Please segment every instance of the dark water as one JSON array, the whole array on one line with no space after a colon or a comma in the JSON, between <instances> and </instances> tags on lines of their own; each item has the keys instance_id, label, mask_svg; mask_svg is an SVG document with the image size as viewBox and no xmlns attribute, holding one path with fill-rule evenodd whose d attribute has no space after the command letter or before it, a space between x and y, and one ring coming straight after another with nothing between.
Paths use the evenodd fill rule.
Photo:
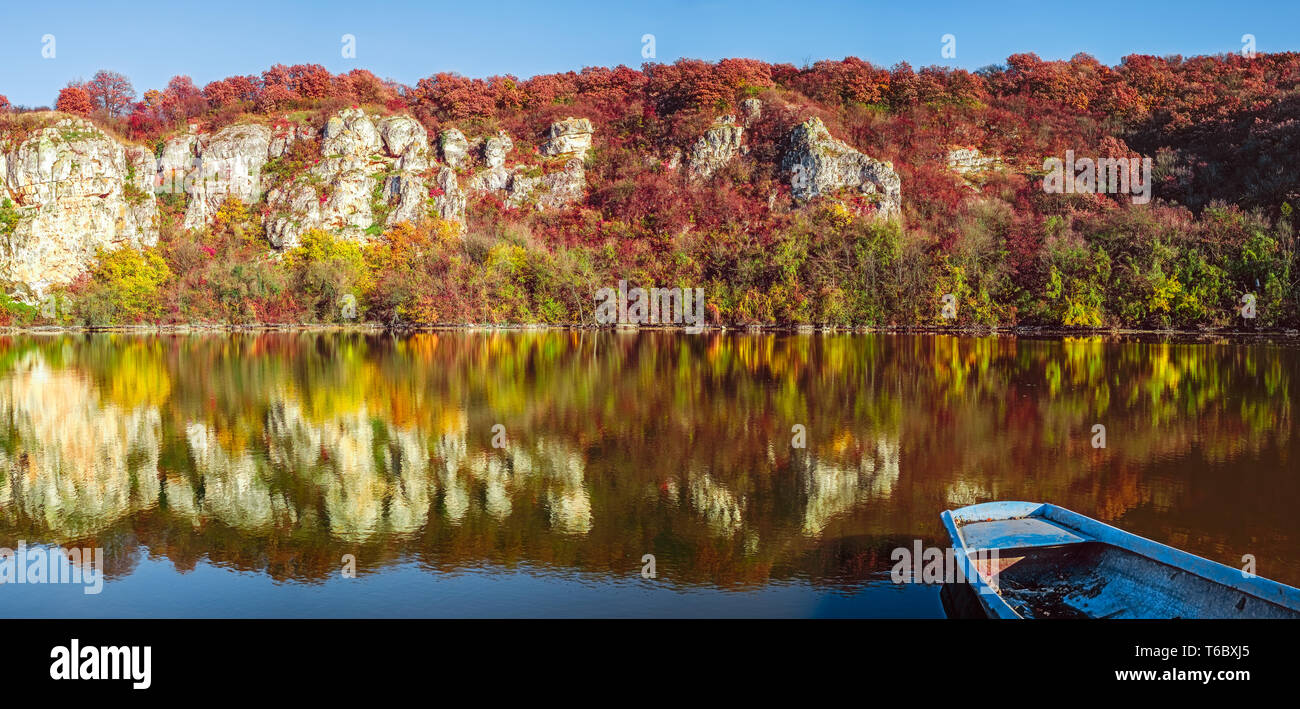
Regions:
<instances>
[{"instance_id":1,"label":"dark water","mask_svg":"<svg viewBox=\"0 0 1300 709\"><path fill-rule=\"evenodd\" d=\"M1048 501L1235 567L1254 554L1259 575L1300 585L1300 486L1294 409L1300 349L1286 342L1172 341L1111 338L1045 339L878 335L775 335L578 332L454 332L399 336L348 334L0 337L0 547L39 544L105 548L109 578L98 596L71 585L0 585L0 616L940 616L937 587L890 583L891 550L914 543L946 546L938 514L945 509L994 499ZM1092 447L1094 423L1106 426L1106 448ZM641 578L645 554L654 554L656 578ZM806 448L792 447L794 425L806 427ZM348 554L355 556L357 579L341 574ZM492 446L497 424L503 426L505 448Z\"/></svg>"}]
</instances>

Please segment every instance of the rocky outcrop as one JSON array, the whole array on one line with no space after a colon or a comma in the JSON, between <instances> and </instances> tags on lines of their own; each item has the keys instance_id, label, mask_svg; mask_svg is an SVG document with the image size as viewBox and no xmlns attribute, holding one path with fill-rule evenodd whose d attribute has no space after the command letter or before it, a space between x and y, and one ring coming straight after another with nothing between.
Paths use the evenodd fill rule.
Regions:
<instances>
[{"instance_id":1,"label":"rocky outcrop","mask_svg":"<svg viewBox=\"0 0 1300 709\"><path fill-rule=\"evenodd\" d=\"M466 200L464 193L460 190L458 178L454 170L449 167L442 167L435 178L434 185L429 191L432 196L434 213L441 219L463 223L465 218Z\"/></svg>"},{"instance_id":2,"label":"rocky outcrop","mask_svg":"<svg viewBox=\"0 0 1300 709\"><path fill-rule=\"evenodd\" d=\"M737 124L733 116L723 116L715 121L714 125L705 132L691 148L688 164L689 174L693 179L707 179L731 161L741 150L741 143L743 128Z\"/></svg>"},{"instance_id":3,"label":"rocky outcrop","mask_svg":"<svg viewBox=\"0 0 1300 709\"><path fill-rule=\"evenodd\" d=\"M50 125L23 137L18 145L0 142L0 178L18 222L0 237L0 278L22 285L19 295L33 300L54 284L66 284L85 271L99 248L152 245L157 241L158 192L174 192L186 195L182 226L195 230L210 225L227 199L260 206L267 240L276 249L294 248L307 230L318 229L365 241L395 223L433 217L464 223L468 195L496 193L509 206L547 210L569 207L582 200L586 190L585 158L595 134L590 119L570 117L552 124L538 152L547 160L507 165L515 141L504 131L471 143L459 129L444 129L433 146L423 125L409 116L375 117L351 107L329 117L322 128L290 122L285 116L270 124L240 123L208 135L192 124L187 131L167 139L156 157L144 148L124 145L83 119L53 115ZM726 153L731 139L723 135L715 152ZM303 143L320 156L304 163ZM726 158L701 155L702 164Z\"/></svg>"},{"instance_id":4,"label":"rocky outcrop","mask_svg":"<svg viewBox=\"0 0 1300 709\"><path fill-rule=\"evenodd\" d=\"M467 163L470 146L463 133L457 129L453 128L442 131L439 136L439 149L443 162L453 168L461 168Z\"/></svg>"},{"instance_id":5,"label":"rocky outcrop","mask_svg":"<svg viewBox=\"0 0 1300 709\"><path fill-rule=\"evenodd\" d=\"M270 127L254 124L241 124L226 127L209 138L198 140L198 160L194 167L194 173L187 176L188 204L183 224L186 229L201 228L213 218L221 204L227 199L234 198L246 203L255 203L261 199L261 171L269 157L272 134Z\"/></svg>"},{"instance_id":6,"label":"rocky outcrop","mask_svg":"<svg viewBox=\"0 0 1300 709\"><path fill-rule=\"evenodd\" d=\"M492 169L504 167L507 155L514 147L513 141L503 129L495 136L485 140L482 147L483 161L488 168Z\"/></svg>"},{"instance_id":7,"label":"rocky outcrop","mask_svg":"<svg viewBox=\"0 0 1300 709\"><path fill-rule=\"evenodd\" d=\"M382 118L377 123L360 109L345 109L328 120L321 134L321 160L296 179L272 189L266 197L271 216L266 220L267 239L275 248L288 249L298 245L302 233L313 228L332 231L351 239L365 240L382 228L403 221L418 221L432 211L445 218L463 222L464 205L454 172L444 169L439 173L431 153L427 133L421 124L406 115ZM431 176L438 186L430 187Z\"/></svg>"},{"instance_id":8,"label":"rocky outcrop","mask_svg":"<svg viewBox=\"0 0 1300 709\"><path fill-rule=\"evenodd\" d=\"M562 170L540 175L513 174L506 191L506 204L511 207L522 207L531 205L540 210L551 210L564 208L581 201L585 194L586 184L585 169L581 160L575 158L569 160Z\"/></svg>"},{"instance_id":9,"label":"rocky outcrop","mask_svg":"<svg viewBox=\"0 0 1300 709\"><path fill-rule=\"evenodd\" d=\"M832 137L820 119L812 118L794 128L789 135L781 166L784 174L788 177L794 198L801 203L820 196L833 196L844 189L874 198L877 213L886 217L897 217L901 207L901 181L891 164L873 159L855 150L847 144Z\"/></svg>"},{"instance_id":10,"label":"rocky outcrop","mask_svg":"<svg viewBox=\"0 0 1300 709\"><path fill-rule=\"evenodd\" d=\"M160 184L169 186L176 185L183 185L184 178L194 168L195 160L198 155L198 146L199 136L191 131L171 138L166 141L161 155L158 160L157 170Z\"/></svg>"},{"instance_id":11,"label":"rocky outcrop","mask_svg":"<svg viewBox=\"0 0 1300 709\"><path fill-rule=\"evenodd\" d=\"M420 172L428 169L433 161L430 152L427 132L421 124L410 116L394 116L380 120L379 129L388 156L399 156L397 166L399 170L410 172Z\"/></svg>"},{"instance_id":12,"label":"rocky outcrop","mask_svg":"<svg viewBox=\"0 0 1300 709\"><path fill-rule=\"evenodd\" d=\"M464 223L468 198L489 195L516 209L560 210L582 203L588 187L584 160L593 146L594 127L588 118L568 117L550 124L535 153L515 154L516 141L503 130L471 140L454 127L442 131L432 143L422 123L409 116L376 116L351 107L330 116L322 128L296 124L283 117L270 124L240 123L207 135L192 128L165 141L156 157L144 148L123 145L82 119L53 115L45 127L0 145L0 178L19 220L0 237L0 278L23 284L29 296L74 279L86 270L97 249L156 243L157 191L176 190L187 195L182 225L196 229L209 225L227 199L258 205L269 242L275 249L295 248L304 232L317 228L364 242L400 222L434 217ZM845 200L880 215L896 218L900 210L901 184L891 164L870 158L832 135L815 117L793 128L781 149L780 166L798 203L821 197ZM761 117L764 105L756 99L745 99L736 116L722 116L689 147L671 157L666 167L683 169L688 180L710 179L749 150L746 127ZM956 148L947 153L948 166L969 179L1000 163L969 148ZM644 160L659 170L663 156L648 154Z\"/></svg>"},{"instance_id":13,"label":"rocky outcrop","mask_svg":"<svg viewBox=\"0 0 1300 709\"><path fill-rule=\"evenodd\" d=\"M971 189L978 191L978 186L982 181L982 177L989 171L1003 166L1002 160L996 157L985 157L977 148L971 147L949 149L947 156L947 166L963 178Z\"/></svg>"},{"instance_id":14,"label":"rocky outcrop","mask_svg":"<svg viewBox=\"0 0 1300 709\"><path fill-rule=\"evenodd\" d=\"M594 129L589 119L571 117L553 123L549 130L548 139L541 147L541 154L550 157L570 157L582 160L592 145Z\"/></svg>"},{"instance_id":15,"label":"rocky outcrop","mask_svg":"<svg viewBox=\"0 0 1300 709\"><path fill-rule=\"evenodd\" d=\"M475 173L471 180L471 189L480 192L507 190L511 183L513 172L505 167L506 156L514 147L513 141L504 131L500 131L497 136L490 137L483 141L479 149L483 165L483 169Z\"/></svg>"},{"instance_id":16,"label":"rocky outcrop","mask_svg":"<svg viewBox=\"0 0 1300 709\"><path fill-rule=\"evenodd\" d=\"M156 204L150 185L154 171L153 155L143 148L123 145L86 120L63 116L15 144L0 143L0 206L8 200L18 218L9 233L0 232L0 278L19 286L17 296L33 302L52 286L66 284L90 268L97 250L152 245L157 241Z\"/></svg>"},{"instance_id":17,"label":"rocky outcrop","mask_svg":"<svg viewBox=\"0 0 1300 709\"><path fill-rule=\"evenodd\" d=\"M532 207L541 210L561 209L581 201L585 194L586 178L583 158L591 146L594 132L589 119L568 118L552 124L548 132L548 138L539 151L543 156L562 158L564 162L562 169L556 169L553 161L546 166L526 165L505 166L507 153L513 149L513 140L503 131L483 141L480 149L483 166L470 178L469 185L471 191L478 193L496 193L508 207L519 208Z\"/></svg>"}]
</instances>

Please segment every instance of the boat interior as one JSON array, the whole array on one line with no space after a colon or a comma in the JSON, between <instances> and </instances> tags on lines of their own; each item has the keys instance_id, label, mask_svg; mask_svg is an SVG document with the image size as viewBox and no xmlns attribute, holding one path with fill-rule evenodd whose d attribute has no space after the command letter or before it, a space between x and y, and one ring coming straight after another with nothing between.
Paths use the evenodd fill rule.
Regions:
<instances>
[{"instance_id":1,"label":"boat interior","mask_svg":"<svg viewBox=\"0 0 1300 709\"><path fill-rule=\"evenodd\" d=\"M998 549L996 557L971 556L984 578L993 578L1001 597L1024 618L1299 618L1299 612L1118 546L1095 540L1070 528L1042 518L1027 518L967 523L961 528L968 550Z\"/></svg>"}]
</instances>

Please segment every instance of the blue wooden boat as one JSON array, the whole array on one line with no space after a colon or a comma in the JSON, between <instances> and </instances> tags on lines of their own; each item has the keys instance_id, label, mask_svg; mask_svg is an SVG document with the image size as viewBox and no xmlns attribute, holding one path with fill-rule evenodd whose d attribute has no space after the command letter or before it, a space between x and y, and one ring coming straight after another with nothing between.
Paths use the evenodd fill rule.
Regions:
<instances>
[{"instance_id":1,"label":"blue wooden boat","mask_svg":"<svg viewBox=\"0 0 1300 709\"><path fill-rule=\"evenodd\" d=\"M955 568L961 568L964 582L947 584L943 590L944 605L951 616L1009 618L1300 618L1300 589L1259 577L1247 577L1243 571L1146 539L1054 505L1025 502L991 502L943 512L941 517L952 541Z\"/></svg>"}]
</instances>

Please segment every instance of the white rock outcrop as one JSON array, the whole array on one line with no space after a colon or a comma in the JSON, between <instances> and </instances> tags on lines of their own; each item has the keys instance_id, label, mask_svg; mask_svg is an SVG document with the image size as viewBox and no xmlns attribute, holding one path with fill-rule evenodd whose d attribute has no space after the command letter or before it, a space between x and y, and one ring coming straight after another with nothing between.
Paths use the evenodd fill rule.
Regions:
<instances>
[{"instance_id":1,"label":"white rock outcrop","mask_svg":"<svg viewBox=\"0 0 1300 709\"><path fill-rule=\"evenodd\" d=\"M979 190L978 186L987 172L1004 167L1004 163L1000 158L992 156L984 156L977 148L971 147L951 148L947 153L946 160L948 168L955 172L965 180L969 188L975 191Z\"/></svg>"},{"instance_id":2,"label":"white rock outcrop","mask_svg":"<svg viewBox=\"0 0 1300 709\"><path fill-rule=\"evenodd\" d=\"M261 171L269 157L272 135L271 128L256 124L239 124L225 127L209 138L198 140L198 160L187 179L188 203L183 225L187 229L201 228L215 216L220 206L226 199L234 198L249 205L261 199Z\"/></svg>"},{"instance_id":3,"label":"white rock outcrop","mask_svg":"<svg viewBox=\"0 0 1300 709\"><path fill-rule=\"evenodd\" d=\"M494 193L512 207L550 210L579 204L587 191L584 158L592 146L594 131L590 119L572 117L553 123L539 152L549 160L506 165L515 142L503 131L472 143L457 128L443 130L433 146L423 125L408 115L376 117L351 107L330 116L322 128L290 122L285 116L270 124L238 123L210 134L199 131L197 124L164 142L157 156L145 148L126 145L81 118L52 114L48 124L18 139L0 139L0 201L17 220L0 234L0 278L14 284L15 295L33 302L52 286L66 284L88 270L99 248L142 247L158 242L159 192L175 192L186 196L181 226L194 230L210 225L227 199L261 207L267 240L277 250L296 247L307 230L318 229L365 241L393 224L434 216L463 224L469 195ZM728 126L700 152L701 164L729 160L740 128ZM302 164L307 150L320 156Z\"/></svg>"},{"instance_id":4,"label":"white rock outcrop","mask_svg":"<svg viewBox=\"0 0 1300 709\"><path fill-rule=\"evenodd\" d=\"M476 193L495 193L510 208L532 207L541 210L561 209L582 201L586 190L586 177L583 159L591 146L594 132L589 119L567 118L550 125L548 138L539 151L542 155L564 159L563 169L555 169L552 162L549 171L538 165L518 165L508 168L504 165L506 155L513 147L513 141L504 131L484 141L481 148L484 166L469 179L469 189Z\"/></svg>"},{"instance_id":5,"label":"white rock outcrop","mask_svg":"<svg viewBox=\"0 0 1300 709\"><path fill-rule=\"evenodd\" d=\"M366 240L382 228L403 221L418 221L433 212L445 219L464 222L464 203L454 171L436 166L424 127L410 116L392 116L375 121L362 110L351 108L330 117L321 133L321 160L296 179L272 189L266 196L271 215L266 221L267 240L276 248L287 249L297 246L302 233L313 228L336 232L349 239Z\"/></svg>"},{"instance_id":6,"label":"white rock outcrop","mask_svg":"<svg viewBox=\"0 0 1300 709\"><path fill-rule=\"evenodd\" d=\"M459 222L463 224L465 220L466 198L459 186L458 176L452 168L444 166L439 171L434 180L434 187L429 191L433 196L433 210L436 215L443 220Z\"/></svg>"},{"instance_id":7,"label":"white rock outcrop","mask_svg":"<svg viewBox=\"0 0 1300 709\"><path fill-rule=\"evenodd\" d=\"M540 154L550 157L572 157L582 160L592 144L594 129L589 119L569 117L551 124L548 135L548 139L541 147Z\"/></svg>"},{"instance_id":8,"label":"white rock outcrop","mask_svg":"<svg viewBox=\"0 0 1300 709\"><path fill-rule=\"evenodd\" d=\"M500 131L497 136L490 137L483 141L479 149L484 167L472 176L470 184L472 190L479 192L507 190L511 182L514 172L505 167L506 156L514 147L513 141L504 131Z\"/></svg>"},{"instance_id":9,"label":"white rock outcrop","mask_svg":"<svg viewBox=\"0 0 1300 709\"><path fill-rule=\"evenodd\" d=\"M451 128L441 132L439 136L439 149L443 162L454 169L462 167L467 163L470 146L463 133L459 129Z\"/></svg>"},{"instance_id":10,"label":"white rock outcrop","mask_svg":"<svg viewBox=\"0 0 1300 709\"><path fill-rule=\"evenodd\" d=\"M832 137L820 119L813 118L795 127L789 135L781 166L783 173L788 177L794 199L803 202L817 197L831 195L846 189L875 197L877 213L886 217L897 217L901 209L901 182L891 163L875 160L855 150L847 144Z\"/></svg>"},{"instance_id":11,"label":"white rock outcrop","mask_svg":"<svg viewBox=\"0 0 1300 709\"><path fill-rule=\"evenodd\" d=\"M563 170L545 174L539 177L527 177L517 176L512 183L507 202L510 206L523 206L531 200L538 210L553 210L568 207L581 201L585 195L586 185L585 169L582 160L573 158L566 163Z\"/></svg>"},{"instance_id":12,"label":"white rock outcrop","mask_svg":"<svg viewBox=\"0 0 1300 709\"><path fill-rule=\"evenodd\" d=\"M380 121L379 129L386 152L391 156L399 156L399 169L411 171L421 171L427 169L432 162L427 132L423 126L412 117L403 115L386 118Z\"/></svg>"},{"instance_id":13,"label":"white rock outcrop","mask_svg":"<svg viewBox=\"0 0 1300 709\"><path fill-rule=\"evenodd\" d=\"M63 116L15 144L0 143L0 207L7 201L18 218L8 233L0 233L0 278L17 286L16 296L33 303L52 286L67 284L91 267L97 249L150 246L157 242L156 204L151 187L154 170L153 155L143 148L123 145L86 120Z\"/></svg>"},{"instance_id":14,"label":"white rock outcrop","mask_svg":"<svg viewBox=\"0 0 1300 709\"><path fill-rule=\"evenodd\" d=\"M199 135L187 132L170 138L166 141L161 155L158 160L157 168L160 184L169 186L174 185L183 186L184 177L193 170L198 153Z\"/></svg>"},{"instance_id":15,"label":"white rock outcrop","mask_svg":"<svg viewBox=\"0 0 1300 709\"><path fill-rule=\"evenodd\" d=\"M701 136L691 148L688 163L690 177L697 179L707 179L731 161L735 156L741 152L743 128L737 124L733 116L728 115L720 118Z\"/></svg>"}]
</instances>

